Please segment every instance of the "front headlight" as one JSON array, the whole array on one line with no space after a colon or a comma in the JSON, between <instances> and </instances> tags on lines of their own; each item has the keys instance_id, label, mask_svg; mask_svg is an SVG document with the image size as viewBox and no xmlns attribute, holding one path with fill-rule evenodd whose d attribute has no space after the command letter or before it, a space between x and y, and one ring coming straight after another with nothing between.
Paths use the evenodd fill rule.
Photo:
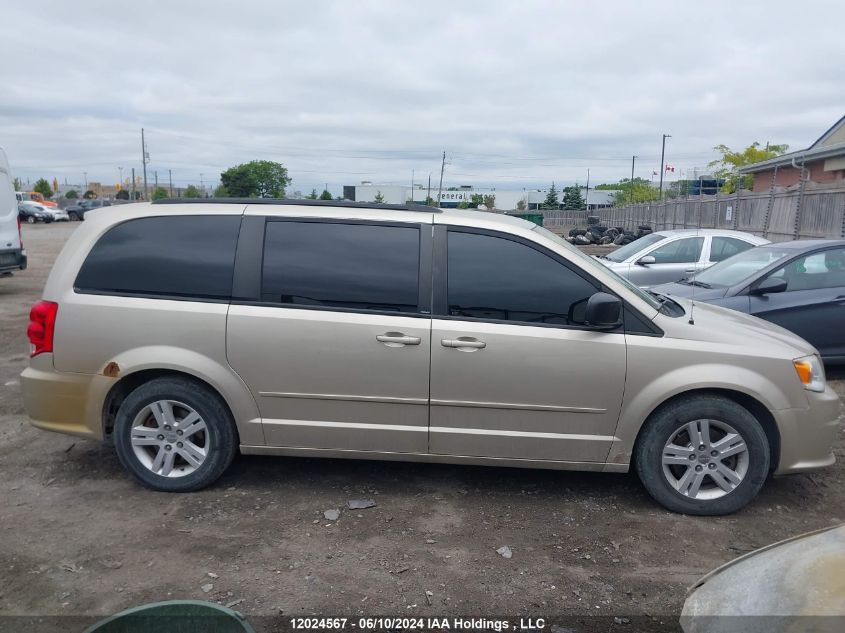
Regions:
<instances>
[{"instance_id":1,"label":"front headlight","mask_svg":"<svg viewBox=\"0 0 845 633\"><path fill-rule=\"evenodd\" d=\"M825 389L825 378L824 367L820 359L816 354L792 360L799 378L805 389L816 392L823 392Z\"/></svg>"}]
</instances>

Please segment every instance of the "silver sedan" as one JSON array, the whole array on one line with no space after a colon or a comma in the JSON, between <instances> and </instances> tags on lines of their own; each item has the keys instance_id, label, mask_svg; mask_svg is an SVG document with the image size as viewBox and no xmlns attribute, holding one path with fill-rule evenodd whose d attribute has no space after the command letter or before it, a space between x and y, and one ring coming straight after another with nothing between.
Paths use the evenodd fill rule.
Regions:
<instances>
[{"instance_id":1,"label":"silver sedan","mask_svg":"<svg viewBox=\"0 0 845 633\"><path fill-rule=\"evenodd\" d=\"M770 243L765 239L746 232L712 229L685 229L660 231L646 235L598 259L614 271L637 285L644 287L681 280L731 256L756 246Z\"/></svg>"}]
</instances>

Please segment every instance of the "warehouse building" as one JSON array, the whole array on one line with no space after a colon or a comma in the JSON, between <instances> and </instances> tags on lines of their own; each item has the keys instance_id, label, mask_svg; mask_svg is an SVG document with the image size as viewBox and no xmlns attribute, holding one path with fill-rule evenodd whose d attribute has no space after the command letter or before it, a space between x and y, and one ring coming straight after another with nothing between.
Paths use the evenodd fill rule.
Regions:
<instances>
[{"instance_id":1,"label":"warehouse building","mask_svg":"<svg viewBox=\"0 0 845 633\"><path fill-rule=\"evenodd\" d=\"M527 189L515 190L474 188L470 186L455 187L441 191L439 206L443 208L456 208L463 202L470 203L475 195L485 196L495 195L495 209L507 211L519 208L521 200L526 210L535 210L540 208L547 196L548 189ZM350 200L364 202L373 202L379 197L387 204L404 204L410 202L424 205L429 194L428 187L418 185L414 187L397 185L379 185L365 181L358 185L348 185L343 187L343 198ZM611 190L597 190L580 187L582 197L587 198L588 208L593 210L612 206L612 199L615 192ZM438 193L433 188L430 195L436 204ZM564 192L558 191L558 198L562 201Z\"/></svg>"}]
</instances>

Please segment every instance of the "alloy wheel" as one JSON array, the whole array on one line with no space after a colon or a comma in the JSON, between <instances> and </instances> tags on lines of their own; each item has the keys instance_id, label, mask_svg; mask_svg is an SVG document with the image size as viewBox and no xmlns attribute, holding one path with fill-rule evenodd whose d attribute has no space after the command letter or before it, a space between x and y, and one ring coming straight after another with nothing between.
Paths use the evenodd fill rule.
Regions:
<instances>
[{"instance_id":1,"label":"alloy wheel","mask_svg":"<svg viewBox=\"0 0 845 633\"><path fill-rule=\"evenodd\" d=\"M729 494L741 484L748 472L749 460L748 446L739 432L725 422L709 419L699 419L687 423L674 431L664 446L662 454L662 471L669 484L682 495L696 500L713 500Z\"/></svg>"},{"instance_id":2,"label":"alloy wheel","mask_svg":"<svg viewBox=\"0 0 845 633\"><path fill-rule=\"evenodd\" d=\"M150 471L158 475L171 478L189 475L201 467L207 458L210 447L209 430L204 420L194 409L184 403L172 400L157 400L143 407L136 416L132 425L130 439L133 451L139 462Z\"/></svg>"}]
</instances>

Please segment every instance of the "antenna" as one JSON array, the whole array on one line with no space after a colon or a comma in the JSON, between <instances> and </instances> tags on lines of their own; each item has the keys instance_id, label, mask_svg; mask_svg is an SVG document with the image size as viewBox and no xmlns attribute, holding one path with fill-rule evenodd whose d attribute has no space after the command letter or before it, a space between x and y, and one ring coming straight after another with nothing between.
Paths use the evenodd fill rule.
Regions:
<instances>
[{"instance_id":1,"label":"antenna","mask_svg":"<svg viewBox=\"0 0 845 633\"><path fill-rule=\"evenodd\" d=\"M695 278L698 270L697 265L698 261L694 263L694 271L692 277L692 287L690 313L689 324L694 325L695 292L697 284ZM701 223L702 217L702 207L703 183L703 175L699 177L699 191L698 214L698 221L696 229L696 239L700 236ZM703 250L703 243L702 245L702 252Z\"/></svg>"}]
</instances>

